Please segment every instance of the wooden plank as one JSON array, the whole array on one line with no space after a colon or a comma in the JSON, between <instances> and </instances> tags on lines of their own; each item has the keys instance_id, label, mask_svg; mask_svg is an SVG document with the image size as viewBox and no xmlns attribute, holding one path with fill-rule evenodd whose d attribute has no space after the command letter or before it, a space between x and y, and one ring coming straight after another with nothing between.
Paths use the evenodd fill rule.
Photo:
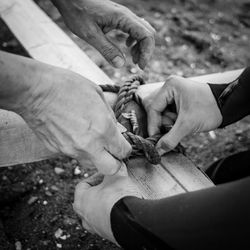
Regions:
<instances>
[{"instance_id":1,"label":"wooden plank","mask_svg":"<svg viewBox=\"0 0 250 250\"><path fill-rule=\"evenodd\" d=\"M112 84L112 82L74 43L68 36L47 17L45 13L38 8L31 0L1 0L0 5L0 15L20 41L32 57L43 62L70 69L80 74L96 83L107 83ZM163 157L165 161L162 165L152 166L143 159L136 159L129 162L129 173L133 180L140 188L147 198L159 198L177 194L183 192L194 190L211 186L213 184L186 158L180 154L171 154ZM21 118L12 112L0 111L0 136L1 140L0 151L0 166L11 165L18 163L32 162L43 159L54 157L39 141ZM162 84L152 84L141 87L142 95L145 87L147 93L152 92ZM115 99L115 95L105 94L106 99L112 105ZM172 169L169 165L173 165Z\"/></svg>"},{"instance_id":2,"label":"wooden plank","mask_svg":"<svg viewBox=\"0 0 250 250\"><path fill-rule=\"evenodd\" d=\"M217 73L204 75L192 77L188 78L188 79L202 83L216 83L220 84L227 83L237 78L242 73L244 69L237 69L239 70L235 70ZM156 82L158 83L153 83L142 86L139 87L138 91L138 95L142 98L144 98L152 92L153 89L155 91L161 88L163 86L164 82Z\"/></svg>"},{"instance_id":3,"label":"wooden plank","mask_svg":"<svg viewBox=\"0 0 250 250\"><path fill-rule=\"evenodd\" d=\"M128 166L128 172L134 182L138 187L144 196L144 198L153 199L157 199L167 197L178 194L183 193L188 191L181 183L181 181L179 181L170 174L160 165L153 165L148 162L145 158L137 158L129 161ZM180 155L174 157L176 165L178 165ZM181 179L186 175L182 170L182 175ZM196 189L204 188L204 186L200 187ZM197 176L195 177L192 178L198 178ZM168 166L165 167L168 168ZM203 176L200 177L203 178Z\"/></svg>"},{"instance_id":4,"label":"wooden plank","mask_svg":"<svg viewBox=\"0 0 250 250\"><path fill-rule=\"evenodd\" d=\"M192 161L183 155L178 154L178 161L175 160L177 156L177 153L169 153L166 157L162 157L162 167L165 168L168 173L174 178L178 181L181 180L180 184L184 187L186 191L193 191L201 189L205 186L210 187L208 186L213 186L213 185L210 180L202 171L197 168L192 167L194 166L194 165ZM186 178L182 178L184 172ZM186 167L183 169L182 165ZM196 178L193 177L195 176Z\"/></svg>"},{"instance_id":5,"label":"wooden plank","mask_svg":"<svg viewBox=\"0 0 250 250\"><path fill-rule=\"evenodd\" d=\"M20 116L12 112L0 110L0 166L10 166L18 164L42 160L51 158L56 156L49 151L40 141L33 132L27 125Z\"/></svg>"}]
</instances>

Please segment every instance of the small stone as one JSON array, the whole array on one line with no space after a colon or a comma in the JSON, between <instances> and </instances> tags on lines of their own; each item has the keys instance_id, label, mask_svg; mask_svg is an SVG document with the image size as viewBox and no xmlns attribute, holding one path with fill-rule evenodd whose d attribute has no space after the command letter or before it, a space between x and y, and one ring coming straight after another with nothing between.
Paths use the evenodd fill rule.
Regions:
<instances>
[{"instance_id":1,"label":"small stone","mask_svg":"<svg viewBox=\"0 0 250 250\"><path fill-rule=\"evenodd\" d=\"M15 244L15 246L16 250L22 250L22 245L20 241L16 241Z\"/></svg>"},{"instance_id":2,"label":"small stone","mask_svg":"<svg viewBox=\"0 0 250 250\"><path fill-rule=\"evenodd\" d=\"M27 205L32 205L34 203L38 200L38 197L34 196L30 197L30 198L27 203L29 204Z\"/></svg>"},{"instance_id":3,"label":"small stone","mask_svg":"<svg viewBox=\"0 0 250 250\"><path fill-rule=\"evenodd\" d=\"M138 70L137 69L133 67L134 68L132 68L128 71L131 71L129 72L134 74L137 73Z\"/></svg>"},{"instance_id":4,"label":"small stone","mask_svg":"<svg viewBox=\"0 0 250 250\"><path fill-rule=\"evenodd\" d=\"M74 170L74 175L80 175L81 173L80 167L78 166L76 166Z\"/></svg>"},{"instance_id":5,"label":"small stone","mask_svg":"<svg viewBox=\"0 0 250 250\"><path fill-rule=\"evenodd\" d=\"M65 218L63 222L65 225L73 225L77 224L77 220L72 218L66 217Z\"/></svg>"},{"instance_id":6,"label":"small stone","mask_svg":"<svg viewBox=\"0 0 250 250\"><path fill-rule=\"evenodd\" d=\"M63 235L59 237L61 240L66 240L67 238L67 236L65 235Z\"/></svg>"},{"instance_id":7,"label":"small stone","mask_svg":"<svg viewBox=\"0 0 250 250\"><path fill-rule=\"evenodd\" d=\"M89 176L89 174L88 173L84 173L84 178L88 178Z\"/></svg>"},{"instance_id":8,"label":"small stone","mask_svg":"<svg viewBox=\"0 0 250 250\"><path fill-rule=\"evenodd\" d=\"M40 184L43 184L44 183L43 179L41 179L37 182Z\"/></svg>"},{"instance_id":9,"label":"small stone","mask_svg":"<svg viewBox=\"0 0 250 250\"><path fill-rule=\"evenodd\" d=\"M214 131L210 131L209 134L209 135L213 140L216 139L217 136L216 135Z\"/></svg>"},{"instance_id":10,"label":"small stone","mask_svg":"<svg viewBox=\"0 0 250 250\"><path fill-rule=\"evenodd\" d=\"M65 170L59 167L55 167L54 170L57 175L60 175L64 173L65 171Z\"/></svg>"},{"instance_id":11,"label":"small stone","mask_svg":"<svg viewBox=\"0 0 250 250\"><path fill-rule=\"evenodd\" d=\"M59 191L59 188L57 186L53 185L49 188L51 188L51 190L55 191Z\"/></svg>"},{"instance_id":12,"label":"small stone","mask_svg":"<svg viewBox=\"0 0 250 250\"><path fill-rule=\"evenodd\" d=\"M61 237L63 233L63 230L60 228L58 228L55 233L54 236L55 234L55 238L57 238L57 239Z\"/></svg>"},{"instance_id":13,"label":"small stone","mask_svg":"<svg viewBox=\"0 0 250 250\"><path fill-rule=\"evenodd\" d=\"M56 245L57 248L62 248L62 244L58 243Z\"/></svg>"},{"instance_id":14,"label":"small stone","mask_svg":"<svg viewBox=\"0 0 250 250\"><path fill-rule=\"evenodd\" d=\"M47 205L49 203L46 201L47 200L43 201L43 205Z\"/></svg>"},{"instance_id":15,"label":"small stone","mask_svg":"<svg viewBox=\"0 0 250 250\"><path fill-rule=\"evenodd\" d=\"M7 176L3 176L2 179L4 181L8 180L8 177Z\"/></svg>"},{"instance_id":16,"label":"small stone","mask_svg":"<svg viewBox=\"0 0 250 250\"><path fill-rule=\"evenodd\" d=\"M52 196L53 195L50 191L46 191L45 194L48 196Z\"/></svg>"},{"instance_id":17,"label":"small stone","mask_svg":"<svg viewBox=\"0 0 250 250\"><path fill-rule=\"evenodd\" d=\"M241 129L237 129L235 132L236 135L241 135L243 131Z\"/></svg>"}]
</instances>

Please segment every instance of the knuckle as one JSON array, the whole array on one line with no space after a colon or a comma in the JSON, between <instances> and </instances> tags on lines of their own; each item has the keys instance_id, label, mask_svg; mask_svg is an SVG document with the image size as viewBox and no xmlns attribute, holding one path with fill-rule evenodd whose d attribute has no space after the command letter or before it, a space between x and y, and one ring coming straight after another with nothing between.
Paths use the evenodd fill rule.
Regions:
<instances>
[{"instance_id":1,"label":"knuckle","mask_svg":"<svg viewBox=\"0 0 250 250\"><path fill-rule=\"evenodd\" d=\"M166 80L167 81L165 82L172 83L177 80L178 80L178 76L174 75L170 75Z\"/></svg>"},{"instance_id":2,"label":"knuckle","mask_svg":"<svg viewBox=\"0 0 250 250\"><path fill-rule=\"evenodd\" d=\"M73 147L66 145L64 145L60 147L60 151L64 154L71 157L76 158L77 156L76 152L73 148Z\"/></svg>"},{"instance_id":3,"label":"knuckle","mask_svg":"<svg viewBox=\"0 0 250 250\"><path fill-rule=\"evenodd\" d=\"M108 45L109 44L104 44L106 45L103 45L101 49L102 53L105 57L108 57L113 56L114 52L115 52L113 47Z\"/></svg>"},{"instance_id":4,"label":"knuckle","mask_svg":"<svg viewBox=\"0 0 250 250\"><path fill-rule=\"evenodd\" d=\"M170 75L166 80L163 86L163 88L166 88L170 86L176 86L176 84L178 84L180 77L175 75Z\"/></svg>"}]
</instances>

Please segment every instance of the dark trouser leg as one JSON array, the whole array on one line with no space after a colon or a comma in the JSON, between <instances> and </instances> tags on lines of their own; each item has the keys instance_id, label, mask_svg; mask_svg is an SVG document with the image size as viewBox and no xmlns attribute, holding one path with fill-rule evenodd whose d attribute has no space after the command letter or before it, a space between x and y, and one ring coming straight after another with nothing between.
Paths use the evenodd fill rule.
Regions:
<instances>
[{"instance_id":1,"label":"dark trouser leg","mask_svg":"<svg viewBox=\"0 0 250 250\"><path fill-rule=\"evenodd\" d=\"M215 184L220 184L224 183L241 179L245 177L250 176L250 150L242 152L241 152L222 159L217 161L210 166L207 170L206 173L211 179Z\"/></svg>"}]
</instances>

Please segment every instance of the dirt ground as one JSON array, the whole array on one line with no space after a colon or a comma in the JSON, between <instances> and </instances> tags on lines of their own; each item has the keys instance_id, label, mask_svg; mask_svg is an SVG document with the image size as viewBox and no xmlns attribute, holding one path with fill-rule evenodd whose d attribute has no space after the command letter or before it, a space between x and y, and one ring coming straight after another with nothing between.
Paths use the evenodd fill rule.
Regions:
<instances>
[{"instance_id":1,"label":"dirt ground","mask_svg":"<svg viewBox=\"0 0 250 250\"><path fill-rule=\"evenodd\" d=\"M171 74L190 76L240 68L250 64L250 6L249 1L220 0L136 0L122 0L118 1L149 21L157 32L155 53L148 67L143 73L128 60L126 66L120 70L111 68L97 52L66 29L59 14L48 0L35 0L79 45L108 75L118 83L134 74L141 74L148 82L162 81ZM82 228L72 209L72 204L75 184L93 173L89 170L82 170L79 174L76 160L64 157L59 159L0 169L0 249L36 249L40 250L49 249L69 249L110 250L118 248L104 239L90 234ZM212 138L208 133L202 133L185 139L183 143L187 150L187 155L200 167L204 169L210 164L220 158L250 148L250 118L248 117L241 121L224 129L217 130ZM20 45L2 21L0 21L0 49L14 53L28 56ZM112 33L111 37L123 47L125 35L121 33L116 34Z\"/></svg>"}]
</instances>

